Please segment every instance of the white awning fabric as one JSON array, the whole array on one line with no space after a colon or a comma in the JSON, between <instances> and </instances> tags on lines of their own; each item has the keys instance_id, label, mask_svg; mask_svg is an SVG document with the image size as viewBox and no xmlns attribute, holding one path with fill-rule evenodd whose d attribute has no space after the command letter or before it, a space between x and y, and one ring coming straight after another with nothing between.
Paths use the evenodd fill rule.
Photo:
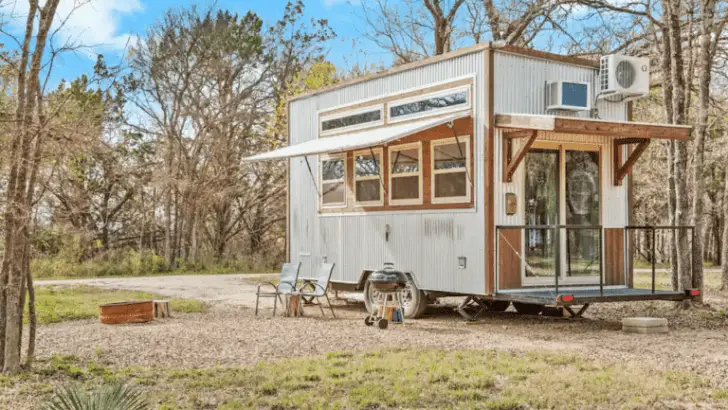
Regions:
<instances>
[{"instance_id":1,"label":"white awning fabric","mask_svg":"<svg viewBox=\"0 0 728 410\"><path fill-rule=\"evenodd\" d=\"M445 123L469 116L469 110L446 116L398 124L331 137L320 138L249 157L243 161L259 161L288 158L327 153L334 153L375 146L384 144Z\"/></svg>"}]
</instances>

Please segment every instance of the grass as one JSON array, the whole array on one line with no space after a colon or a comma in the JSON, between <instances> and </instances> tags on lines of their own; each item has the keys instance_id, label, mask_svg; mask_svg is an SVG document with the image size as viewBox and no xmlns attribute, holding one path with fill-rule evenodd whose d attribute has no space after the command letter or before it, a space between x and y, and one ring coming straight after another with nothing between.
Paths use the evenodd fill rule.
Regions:
<instances>
[{"instance_id":1,"label":"grass","mask_svg":"<svg viewBox=\"0 0 728 410\"><path fill-rule=\"evenodd\" d=\"M716 389L700 376L691 372L659 371L620 364L607 364L587 360L577 355L545 352L511 353L500 351L403 349L362 353L332 353L322 356L266 362L247 367L199 369L161 369L139 368L113 369L103 366L103 356L85 361L73 356L56 356L37 365L34 373L0 380L0 385L12 391L32 392L35 400L42 401L50 395L54 387L47 384L52 379L56 387L76 382L89 389L112 381L142 385L150 400L164 409L210 408L231 409L258 408L293 409L400 408L565 409L600 408L604 409L661 407L671 402L727 403L728 397L725 391ZM11 397L0 395L0 408Z\"/></svg>"},{"instance_id":2,"label":"grass","mask_svg":"<svg viewBox=\"0 0 728 410\"><path fill-rule=\"evenodd\" d=\"M164 297L144 292L133 291L111 290L85 286L63 287L45 286L36 288L36 311L38 324L47 324L65 321L85 319L98 317L98 306L107 303L124 301L160 299L168 299ZM206 307L204 303L196 300L184 299L170 299L170 308L173 313L178 312L187 313L204 311Z\"/></svg>"},{"instance_id":3,"label":"grass","mask_svg":"<svg viewBox=\"0 0 728 410\"><path fill-rule=\"evenodd\" d=\"M217 261L210 257L202 258L195 264L186 263L182 260L177 261L175 269L167 266L162 257L152 252L146 252L140 253L132 249L113 250L100 257L79 262L79 257L75 254L68 255L62 254L50 257L40 257L31 261L31 269L36 279L65 279L107 277L122 277L168 275L214 274L245 273L264 273L278 270L278 262L263 260L256 258Z\"/></svg>"},{"instance_id":4,"label":"grass","mask_svg":"<svg viewBox=\"0 0 728 410\"><path fill-rule=\"evenodd\" d=\"M704 273L704 286L706 291L716 292L720 291L721 283L721 272L714 270L706 270ZM669 271L662 270L656 271L655 280L656 290L672 290L672 286L671 275ZM652 275L651 271L636 271L634 277L634 287L642 289L651 289L652 283Z\"/></svg>"}]
</instances>

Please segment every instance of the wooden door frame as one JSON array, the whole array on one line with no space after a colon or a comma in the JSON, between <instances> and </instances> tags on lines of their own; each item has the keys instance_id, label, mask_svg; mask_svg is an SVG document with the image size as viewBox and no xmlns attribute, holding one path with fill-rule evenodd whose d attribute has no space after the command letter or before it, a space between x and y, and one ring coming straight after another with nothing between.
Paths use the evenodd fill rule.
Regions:
<instances>
[{"instance_id":1,"label":"wooden door frame","mask_svg":"<svg viewBox=\"0 0 728 410\"><path fill-rule=\"evenodd\" d=\"M531 151L540 149L549 150L557 150L559 154L559 221L565 221L566 213L566 171L565 150L598 152L599 200L599 225L602 225L604 212L603 165L603 144L553 141L542 141L536 140L530 148ZM559 283L566 286L575 285L593 285L599 283L599 276L588 276L593 280L576 280L566 276L566 258L562 255L559 270ZM526 278L526 263L521 266L521 282L523 287L549 285L554 283L554 279ZM527 179L525 177L525 157L524 160L522 191L525 197ZM566 251L566 239L564 235L560 235L560 249ZM522 237L522 247L524 258L526 254L526 238L524 229ZM526 225L525 216L526 207L523 208L524 225ZM604 264L603 257L599 263Z\"/></svg>"}]
</instances>

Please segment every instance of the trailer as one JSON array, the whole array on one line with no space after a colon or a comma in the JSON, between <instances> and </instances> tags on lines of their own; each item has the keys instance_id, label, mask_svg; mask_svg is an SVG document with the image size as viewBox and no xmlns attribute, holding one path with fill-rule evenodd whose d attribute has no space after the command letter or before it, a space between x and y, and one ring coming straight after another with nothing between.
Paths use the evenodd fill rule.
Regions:
<instances>
[{"instance_id":1,"label":"trailer","mask_svg":"<svg viewBox=\"0 0 728 410\"><path fill-rule=\"evenodd\" d=\"M691 127L631 122L631 101L649 92L649 60L610 55L596 61L487 42L296 96L289 103L289 146L246 158L250 161L277 160L288 169L287 251L291 261L302 263L301 276L310 276L320 262L336 263L331 285L336 289L363 291L367 307L372 310L381 298L367 283L367 276L388 261L409 274L405 310L407 317L418 317L435 298L454 295L468 296L461 310L465 312L467 303L495 310L505 309L512 301L519 312L536 313L546 305L562 306L578 317L590 303L641 300L684 300L700 290L678 292L657 290L653 280L651 288L635 288L631 234L636 230L670 229L681 235L693 235L692 227L637 227L631 225L631 168L653 140L688 140Z\"/></svg>"}]
</instances>

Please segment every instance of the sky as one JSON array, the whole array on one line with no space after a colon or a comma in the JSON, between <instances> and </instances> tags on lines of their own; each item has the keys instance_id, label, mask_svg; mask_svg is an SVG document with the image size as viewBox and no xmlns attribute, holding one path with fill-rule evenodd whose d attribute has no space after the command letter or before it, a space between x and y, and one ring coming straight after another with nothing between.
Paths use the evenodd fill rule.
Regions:
<instances>
[{"instance_id":1,"label":"sky","mask_svg":"<svg viewBox=\"0 0 728 410\"><path fill-rule=\"evenodd\" d=\"M145 29L159 19L170 8L191 6L195 4L204 9L212 5L242 14L251 9L267 23L273 23L282 16L287 0L91 0L74 10L74 3L84 0L60 0L57 22L70 16L58 36L57 44L62 44L66 38L88 46L80 50L64 53L55 63L51 80L51 88L63 79L71 80L85 73L91 73L98 54L103 54L111 62L123 56L126 46L138 36L143 36ZM376 63L391 64L391 59L388 54L363 41L357 27L356 17L352 13L354 7L350 0L305 0L305 13L307 18L326 18L338 37L328 44L327 58L340 68L351 67L353 63L363 64ZM3 17L6 31L20 37L27 12L27 0L0 0L0 13ZM0 43L12 48L14 40L0 33ZM358 44L357 49L351 45L355 39Z\"/></svg>"}]
</instances>

